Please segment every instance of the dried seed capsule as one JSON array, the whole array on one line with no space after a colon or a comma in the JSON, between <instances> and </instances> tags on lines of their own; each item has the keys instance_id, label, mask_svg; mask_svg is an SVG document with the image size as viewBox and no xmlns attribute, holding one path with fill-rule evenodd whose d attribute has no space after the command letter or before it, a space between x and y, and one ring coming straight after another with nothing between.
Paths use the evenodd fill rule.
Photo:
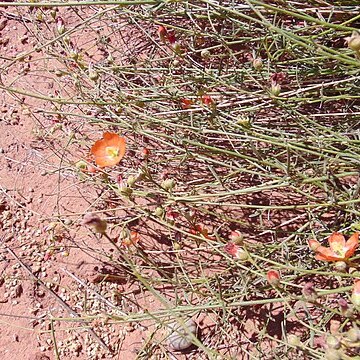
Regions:
<instances>
[{"instance_id":1,"label":"dried seed capsule","mask_svg":"<svg viewBox=\"0 0 360 360\"><path fill-rule=\"evenodd\" d=\"M168 338L168 345L175 351L184 351L193 345L190 333L197 337L198 328L195 320L190 319L185 322L185 328L181 326L181 325L177 323L173 323L169 325L170 329L170 334Z\"/></svg>"}]
</instances>

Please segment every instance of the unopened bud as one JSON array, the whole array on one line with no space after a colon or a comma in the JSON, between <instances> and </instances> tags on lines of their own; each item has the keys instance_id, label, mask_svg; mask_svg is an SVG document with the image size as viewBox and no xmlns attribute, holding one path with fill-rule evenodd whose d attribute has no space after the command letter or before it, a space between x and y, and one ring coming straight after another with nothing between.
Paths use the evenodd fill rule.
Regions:
<instances>
[{"instance_id":1,"label":"unopened bud","mask_svg":"<svg viewBox=\"0 0 360 360\"><path fill-rule=\"evenodd\" d=\"M346 335L347 339L351 342L356 343L360 341L360 330L355 324L355 327L350 328L347 333Z\"/></svg>"},{"instance_id":2,"label":"unopened bud","mask_svg":"<svg viewBox=\"0 0 360 360\"><path fill-rule=\"evenodd\" d=\"M162 216L163 218L164 213L164 209L161 207L157 207L155 210L155 214L156 216L161 218Z\"/></svg>"},{"instance_id":3,"label":"unopened bud","mask_svg":"<svg viewBox=\"0 0 360 360\"><path fill-rule=\"evenodd\" d=\"M62 35L65 31L65 25L64 20L60 17L59 16L56 20L56 27L59 34Z\"/></svg>"},{"instance_id":4,"label":"unopened bud","mask_svg":"<svg viewBox=\"0 0 360 360\"><path fill-rule=\"evenodd\" d=\"M266 277L269 284L275 287L278 287L280 283L280 275L278 271L274 270L269 270Z\"/></svg>"},{"instance_id":5,"label":"unopened bud","mask_svg":"<svg viewBox=\"0 0 360 360\"><path fill-rule=\"evenodd\" d=\"M87 163L85 161L81 160L77 162L76 163L75 165L78 169L83 170L87 168Z\"/></svg>"},{"instance_id":6,"label":"unopened bud","mask_svg":"<svg viewBox=\"0 0 360 360\"><path fill-rule=\"evenodd\" d=\"M52 9L50 12L51 17L55 20L56 19L57 11L56 9Z\"/></svg>"},{"instance_id":7,"label":"unopened bud","mask_svg":"<svg viewBox=\"0 0 360 360\"><path fill-rule=\"evenodd\" d=\"M133 187L135 184L137 180L137 177L133 175L130 175L127 179L127 184L131 187Z\"/></svg>"},{"instance_id":8,"label":"unopened bud","mask_svg":"<svg viewBox=\"0 0 360 360\"><path fill-rule=\"evenodd\" d=\"M238 259L241 261L245 261L249 260L249 256L247 252L247 251L243 250L245 249L240 248L237 252L236 257Z\"/></svg>"},{"instance_id":9,"label":"unopened bud","mask_svg":"<svg viewBox=\"0 0 360 360\"><path fill-rule=\"evenodd\" d=\"M277 83L272 83L270 90L270 92L273 96L277 97L280 94L281 90L281 85Z\"/></svg>"},{"instance_id":10,"label":"unopened bud","mask_svg":"<svg viewBox=\"0 0 360 360\"><path fill-rule=\"evenodd\" d=\"M170 191L174 188L175 184L175 180L173 179L167 179L163 181L161 185L165 190Z\"/></svg>"},{"instance_id":11,"label":"unopened bud","mask_svg":"<svg viewBox=\"0 0 360 360\"><path fill-rule=\"evenodd\" d=\"M79 58L79 53L77 49L73 48L71 50L70 48L69 54L70 58L75 59L73 60L78 60Z\"/></svg>"},{"instance_id":12,"label":"unopened bud","mask_svg":"<svg viewBox=\"0 0 360 360\"><path fill-rule=\"evenodd\" d=\"M240 116L236 122L237 124L246 128L250 128L251 126L251 121L249 117L247 116Z\"/></svg>"},{"instance_id":13,"label":"unopened bud","mask_svg":"<svg viewBox=\"0 0 360 360\"><path fill-rule=\"evenodd\" d=\"M357 52L360 51L360 35L358 32L354 31L353 32L351 37L349 37L345 38L346 41L349 48Z\"/></svg>"},{"instance_id":14,"label":"unopened bud","mask_svg":"<svg viewBox=\"0 0 360 360\"><path fill-rule=\"evenodd\" d=\"M296 335L290 334L289 336L288 334L287 341L288 343L293 346L301 346L300 338Z\"/></svg>"},{"instance_id":15,"label":"unopened bud","mask_svg":"<svg viewBox=\"0 0 360 360\"><path fill-rule=\"evenodd\" d=\"M327 344L329 348L335 349L339 349L341 347L341 343L340 341L337 337L333 335L328 335L326 339L326 344Z\"/></svg>"},{"instance_id":16,"label":"unopened bud","mask_svg":"<svg viewBox=\"0 0 360 360\"><path fill-rule=\"evenodd\" d=\"M239 231L235 230L236 231L232 231L229 237L229 238L234 244L241 245L243 244L243 236Z\"/></svg>"},{"instance_id":17,"label":"unopened bud","mask_svg":"<svg viewBox=\"0 0 360 360\"><path fill-rule=\"evenodd\" d=\"M71 40L70 41L70 37L71 36L67 35L63 37L63 40L65 44L69 45Z\"/></svg>"},{"instance_id":18,"label":"unopened bud","mask_svg":"<svg viewBox=\"0 0 360 360\"><path fill-rule=\"evenodd\" d=\"M201 53L201 57L204 59L209 59L211 54L209 50L205 49L206 50L202 50Z\"/></svg>"},{"instance_id":19,"label":"unopened bud","mask_svg":"<svg viewBox=\"0 0 360 360\"><path fill-rule=\"evenodd\" d=\"M130 235L128 230L126 229L122 229L120 233L119 238L121 240L123 240L129 237L129 235Z\"/></svg>"},{"instance_id":20,"label":"unopened bud","mask_svg":"<svg viewBox=\"0 0 360 360\"><path fill-rule=\"evenodd\" d=\"M263 63L261 58L255 58L252 63L253 66L255 70L261 70L263 66Z\"/></svg>"},{"instance_id":21,"label":"unopened bud","mask_svg":"<svg viewBox=\"0 0 360 360\"><path fill-rule=\"evenodd\" d=\"M182 50L181 45L177 42L176 41L173 45L173 49L176 54L180 55L182 52Z\"/></svg>"},{"instance_id":22,"label":"unopened bud","mask_svg":"<svg viewBox=\"0 0 360 360\"><path fill-rule=\"evenodd\" d=\"M353 310L352 308L344 298L340 298L338 301L338 303L340 310L341 314L346 317L352 317L353 315Z\"/></svg>"},{"instance_id":23,"label":"unopened bud","mask_svg":"<svg viewBox=\"0 0 360 360\"><path fill-rule=\"evenodd\" d=\"M98 80L99 76L98 72L95 70L91 69L89 72L89 78L94 81Z\"/></svg>"},{"instance_id":24,"label":"unopened bud","mask_svg":"<svg viewBox=\"0 0 360 360\"><path fill-rule=\"evenodd\" d=\"M334 266L335 270L337 270L339 272L345 272L347 268L347 266L346 262L342 261L338 261L336 262L335 262Z\"/></svg>"},{"instance_id":25,"label":"unopened bud","mask_svg":"<svg viewBox=\"0 0 360 360\"><path fill-rule=\"evenodd\" d=\"M310 282L309 282L305 284L302 291L303 296L309 301L314 301L317 299L318 295L314 287L314 284Z\"/></svg>"}]
</instances>

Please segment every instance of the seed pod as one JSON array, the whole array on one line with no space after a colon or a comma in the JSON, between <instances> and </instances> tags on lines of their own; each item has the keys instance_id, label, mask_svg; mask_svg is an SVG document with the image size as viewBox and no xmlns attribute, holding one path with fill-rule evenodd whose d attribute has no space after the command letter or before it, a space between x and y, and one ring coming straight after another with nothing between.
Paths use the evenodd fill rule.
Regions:
<instances>
[{"instance_id":1,"label":"seed pod","mask_svg":"<svg viewBox=\"0 0 360 360\"><path fill-rule=\"evenodd\" d=\"M357 32L355 30L352 34L352 36L350 37L345 38L345 39L347 43L348 47L354 51L360 51L360 34Z\"/></svg>"},{"instance_id":2,"label":"seed pod","mask_svg":"<svg viewBox=\"0 0 360 360\"><path fill-rule=\"evenodd\" d=\"M184 351L193 345L192 340L190 334L197 336L198 330L197 324L194 320L190 319L185 322L185 328L181 326L181 325L177 323L173 323L169 325L170 330L170 334L168 338L168 345L175 351Z\"/></svg>"}]
</instances>

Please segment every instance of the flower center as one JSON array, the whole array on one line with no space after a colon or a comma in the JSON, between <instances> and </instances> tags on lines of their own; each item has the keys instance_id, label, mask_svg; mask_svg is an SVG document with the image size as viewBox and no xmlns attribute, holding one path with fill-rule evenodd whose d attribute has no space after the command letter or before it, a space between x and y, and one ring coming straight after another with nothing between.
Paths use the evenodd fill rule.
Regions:
<instances>
[{"instance_id":1,"label":"flower center","mask_svg":"<svg viewBox=\"0 0 360 360\"><path fill-rule=\"evenodd\" d=\"M106 147L106 154L108 157L115 158L119 156L119 149L115 147Z\"/></svg>"},{"instance_id":2,"label":"flower center","mask_svg":"<svg viewBox=\"0 0 360 360\"><path fill-rule=\"evenodd\" d=\"M343 257L345 255L346 251L346 249L340 244L333 244L333 248L332 250L339 256Z\"/></svg>"}]
</instances>

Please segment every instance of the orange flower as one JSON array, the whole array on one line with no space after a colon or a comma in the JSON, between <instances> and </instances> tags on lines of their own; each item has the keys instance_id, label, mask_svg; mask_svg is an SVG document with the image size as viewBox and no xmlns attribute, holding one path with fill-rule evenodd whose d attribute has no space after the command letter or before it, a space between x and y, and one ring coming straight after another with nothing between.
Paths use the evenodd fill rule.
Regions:
<instances>
[{"instance_id":1,"label":"orange flower","mask_svg":"<svg viewBox=\"0 0 360 360\"><path fill-rule=\"evenodd\" d=\"M182 109L189 109L193 103L193 101L189 99L182 99L181 101L181 105Z\"/></svg>"},{"instance_id":2,"label":"orange flower","mask_svg":"<svg viewBox=\"0 0 360 360\"><path fill-rule=\"evenodd\" d=\"M160 39L160 40L164 42L168 34L166 28L163 26L159 26L158 28L158 32Z\"/></svg>"},{"instance_id":3,"label":"orange flower","mask_svg":"<svg viewBox=\"0 0 360 360\"><path fill-rule=\"evenodd\" d=\"M95 160L96 164L100 167L113 166L119 163L123 157L125 153L126 144L125 143L125 138L121 137L115 133L105 132L102 139L95 142L91 149L91 153L95 156Z\"/></svg>"},{"instance_id":4,"label":"orange flower","mask_svg":"<svg viewBox=\"0 0 360 360\"><path fill-rule=\"evenodd\" d=\"M234 243L230 241L224 246L224 250L225 252L233 257L242 261L245 261L249 259L248 253L241 247Z\"/></svg>"},{"instance_id":5,"label":"orange flower","mask_svg":"<svg viewBox=\"0 0 360 360\"><path fill-rule=\"evenodd\" d=\"M140 238L139 233L135 231L131 231L128 237L124 238L122 241L122 245L126 247L130 247L131 245L135 245L139 242Z\"/></svg>"},{"instance_id":6,"label":"orange flower","mask_svg":"<svg viewBox=\"0 0 360 360\"><path fill-rule=\"evenodd\" d=\"M174 32L168 32L166 28L162 25L158 27L158 32L160 40L163 42L169 41L172 45L173 44L176 42L176 38Z\"/></svg>"},{"instance_id":7,"label":"orange flower","mask_svg":"<svg viewBox=\"0 0 360 360\"><path fill-rule=\"evenodd\" d=\"M342 261L346 260L353 255L355 251L358 246L359 240L359 233L354 233L346 242L343 235L335 231L329 238L328 240L330 248L325 247L321 245L318 241L314 240L309 240L309 245L310 249L316 252L315 258L318 260L327 261Z\"/></svg>"},{"instance_id":8,"label":"orange flower","mask_svg":"<svg viewBox=\"0 0 360 360\"><path fill-rule=\"evenodd\" d=\"M190 230L190 233L195 235L200 236L201 235L207 239L211 240L215 240L215 238L209 235L209 233L208 229L199 224L195 224Z\"/></svg>"},{"instance_id":9,"label":"orange flower","mask_svg":"<svg viewBox=\"0 0 360 360\"><path fill-rule=\"evenodd\" d=\"M210 95L204 95L201 97L201 101L204 105L209 106L213 105L214 103L214 102Z\"/></svg>"}]
</instances>

